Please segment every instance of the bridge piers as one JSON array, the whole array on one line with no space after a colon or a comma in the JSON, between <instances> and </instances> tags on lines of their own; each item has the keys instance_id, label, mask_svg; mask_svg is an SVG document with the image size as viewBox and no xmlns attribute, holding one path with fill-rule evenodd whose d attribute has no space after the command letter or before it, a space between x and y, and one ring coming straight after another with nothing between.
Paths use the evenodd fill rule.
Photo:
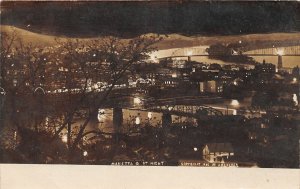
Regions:
<instances>
[{"instance_id":1,"label":"bridge piers","mask_svg":"<svg viewBox=\"0 0 300 189\"><path fill-rule=\"evenodd\" d=\"M170 113L163 113L162 118L162 127L167 127L171 125L172 123L172 117Z\"/></svg>"},{"instance_id":2,"label":"bridge piers","mask_svg":"<svg viewBox=\"0 0 300 189\"><path fill-rule=\"evenodd\" d=\"M283 66L282 55L278 55L278 62L277 66L278 70L283 68Z\"/></svg>"},{"instance_id":3,"label":"bridge piers","mask_svg":"<svg viewBox=\"0 0 300 189\"><path fill-rule=\"evenodd\" d=\"M122 108L116 107L114 108L113 109L113 125L116 131L119 132L121 125L122 127L123 121L123 115Z\"/></svg>"}]
</instances>

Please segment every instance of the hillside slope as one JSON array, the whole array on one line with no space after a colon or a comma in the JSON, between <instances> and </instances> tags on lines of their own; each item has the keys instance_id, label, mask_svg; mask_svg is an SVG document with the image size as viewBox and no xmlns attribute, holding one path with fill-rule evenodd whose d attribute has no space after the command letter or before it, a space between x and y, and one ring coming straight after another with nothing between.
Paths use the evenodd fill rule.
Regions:
<instances>
[{"instance_id":1,"label":"hillside slope","mask_svg":"<svg viewBox=\"0 0 300 189\"><path fill-rule=\"evenodd\" d=\"M271 33L269 34L255 34L245 35L223 36L213 36L215 37L200 36L188 37L177 34L163 35L164 40L163 40L157 44L158 49L162 49L177 48L195 46L208 46L212 44L219 43L226 43L224 44L233 43L237 43L240 41L250 43L257 43L257 41L287 41L285 42L291 41L300 40L300 33ZM56 39L65 40L69 38L62 36L54 36L35 33L22 29L11 26L3 25L0 28L1 32L6 32L10 33L14 30L18 33L19 37L26 43L31 43L37 46L51 46L56 44ZM98 37L96 38L79 38L82 40L87 41L93 39L100 39L103 37ZM129 39L123 39L126 41Z\"/></svg>"}]
</instances>

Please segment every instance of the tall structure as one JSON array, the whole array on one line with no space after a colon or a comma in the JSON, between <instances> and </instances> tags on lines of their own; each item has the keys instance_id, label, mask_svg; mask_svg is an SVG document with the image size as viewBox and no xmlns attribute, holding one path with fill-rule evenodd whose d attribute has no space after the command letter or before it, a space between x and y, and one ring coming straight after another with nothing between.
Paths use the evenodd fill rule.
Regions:
<instances>
[{"instance_id":1,"label":"tall structure","mask_svg":"<svg viewBox=\"0 0 300 189\"><path fill-rule=\"evenodd\" d=\"M282 69L283 65L282 59L282 55L278 55L278 62L277 69Z\"/></svg>"}]
</instances>

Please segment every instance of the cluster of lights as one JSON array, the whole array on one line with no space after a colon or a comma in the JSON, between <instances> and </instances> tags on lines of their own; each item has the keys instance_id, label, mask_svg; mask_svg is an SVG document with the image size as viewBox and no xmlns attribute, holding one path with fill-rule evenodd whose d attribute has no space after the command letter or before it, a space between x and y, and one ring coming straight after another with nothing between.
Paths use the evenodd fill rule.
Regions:
<instances>
[{"instance_id":1,"label":"cluster of lights","mask_svg":"<svg viewBox=\"0 0 300 189\"><path fill-rule=\"evenodd\" d=\"M234 106L238 106L239 104L238 100L235 100L235 99L231 101L231 105Z\"/></svg>"},{"instance_id":2,"label":"cluster of lights","mask_svg":"<svg viewBox=\"0 0 300 189\"><path fill-rule=\"evenodd\" d=\"M277 51L277 55L281 56L284 55L284 50L282 49L278 49Z\"/></svg>"}]
</instances>

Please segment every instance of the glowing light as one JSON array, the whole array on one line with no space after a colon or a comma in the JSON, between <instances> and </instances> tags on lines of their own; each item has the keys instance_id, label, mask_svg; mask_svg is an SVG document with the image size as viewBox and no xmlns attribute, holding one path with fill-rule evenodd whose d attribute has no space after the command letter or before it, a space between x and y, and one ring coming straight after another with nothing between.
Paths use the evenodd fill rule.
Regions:
<instances>
[{"instance_id":1,"label":"glowing light","mask_svg":"<svg viewBox=\"0 0 300 189\"><path fill-rule=\"evenodd\" d=\"M173 73L172 76L172 78L177 78L177 74L175 73Z\"/></svg>"},{"instance_id":2,"label":"glowing light","mask_svg":"<svg viewBox=\"0 0 300 189\"><path fill-rule=\"evenodd\" d=\"M293 100L296 106L298 105L298 98L296 94L293 94Z\"/></svg>"},{"instance_id":3,"label":"glowing light","mask_svg":"<svg viewBox=\"0 0 300 189\"><path fill-rule=\"evenodd\" d=\"M187 56L189 56L193 55L192 51L188 51L187 54Z\"/></svg>"},{"instance_id":4,"label":"glowing light","mask_svg":"<svg viewBox=\"0 0 300 189\"><path fill-rule=\"evenodd\" d=\"M232 106L238 106L239 104L238 100L232 100L231 103Z\"/></svg>"},{"instance_id":5,"label":"glowing light","mask_svg":"<svg viewBox=\"0 0 300 189\"><path fill-rule=\"evenodd\" d=\"M233 111L233 115L237 115L237 110L234 109Z\"/></svg>"},{"instance_id":6,"label":"glowing light","mask_svg":"<svg viewBox=\"0 0 300 189\"><path fill-rule=\"evenodd\" d=\"M62 137L62 141L65 143L67 143L68 139L67 135L63 135Z\"/></svg>"},{"instance_id":7,"label":"glowing light","mask_svg":"<svg viewBox=\"0 0 300 189\"><path fill-rule=\"evenodd\" d=\"M281 55L280 56L284 55L284 50L282 49L278 49L277 51L277 55Z\"/></svg>"},{"instance_id":8,"label":"glowing light","mask_svg":"<svg viewBox=\"0 0 300 189\"><path fill-rule=\"evenodd\" d=\"M140 118L138 117L136 117L135 122L138 126L140 123Z\"/></svg>"},{"instance_id":9,"label":"glowing light","mask_svg":"<svg viewBox=\"0 0 300 189\"><path fill-rule=\"evenodd\" d=\"M93 54L93 57L96 57L96 54Z\"/></svg>"},{"instance_id":10,"label":"glowing light","mask_svg":"<svg viewBox=\"0 0 300 189\"><path fill-rule=\"evenodd\" d=\"M49 125L49 118L47 116L45 122L46 127L50 126Z\"/></svg>"},{"instance_id":11,"label":"glowing light","mask_svg":"<svg viewBox=\"0 0 300 189\"><path fill-rule=\"evenodd\" d=\"M239 43L241 44L242 42L240 39Z\"/></svg>"},{"instance_id":12,"label":"glowing light","mask_svg":"<svg viewBox=\"0 0 300 189\"><path fill-rule=\"evenodd\" d=\"M233 83L234 85L238 85L237 81L234 81Z\"/></svg>"},{"instance_id":13,"label":"glowing light","mask_svg":"<svg viewBox=\"0 0 300 189\"><path fill-rule=\"evenodd\" d=\"M86 156L84 157L88 156L88 152L86 151L84 151L83 154L83 156Z\"/></svg>"},{"instance_id":14,"label":"glowing light","mask_svg":"<svg viewBox=\"0 0 300 189\"><path fill-rule=\"evenodd\" d=\"M147 115L150 120L152 117L152 112L148 112L148 115Z\"/></svg>"},{"instance_id":15,"label":"glowing light","mask_svg":"<svg viewBox=\"0 0 300 189\"><path fill-rule=\"evenodd\" d=\"M137 97L135 97L134 100L134 104L140 104L141 103L141 99Z\"/></svg>"},{"instance_id":16,"label":"glowing light","mask_svg":"<svg viewBox=\"0 0 300 189\"><path fill-rule=\"evenodd\" d=\"M294 77L293 80L293 82L297 82L297 78Z\"/></svg>"},{"instance_id":17,"label":"glowing light","mask_svg":"<svg viewBox=\"0 0 300 189\"><path fill-rule=\"evenodd\" d=\"M199 150L197 149L199 148L195 147L193 149L195 152Z\"/></svg>"},{"instance_id":18,"label":"glowing light","mask_svg":"<svg viewBox=\"0 0 300 189\"><path fill-rule=\"evenodd\" d=\"M0 88L0 94L2 95L6 95L6 94L5 90L1 87Z\"/></svg>"},{"instance_id":19,"label":"glowing light","mask_svg":"<svg viewBox=\"0 0 300 189\"><path fill-rule=\"evenodd\" d=\"M98 113L97 118L99 122L103 121L105 118L105 110L103 109L98 109Z\"/></svg>"},{"instance_id":20,"label":"glowing light","mask_svg":"<svg viewBox=\"0 0 300 189\"><path fill-rule=\"evenodd\" d=\"M94 84L93 87L93 88L98 89L99 88L98 84Z\"/></svg>"},{"instance_id":21,"label":"glowing light","mask_svg":"<svg viewBox=\"0 0 300 189\"><path fill-rule=\"evenodd\" d=\"M261 128L266 128L266 124L262 123L261 124Z\"/></svg>"},{"instance_id":22,"label":"glowing light","mask_svg":"<svg viewBox=\"0 0 300 189\"><path fill-rule=\"evenodd\" d=\"M159 62L157 58L154 54L151 54L150 56L150 60L155 63L158 63Z\"/></svg>"}]
</instances>

